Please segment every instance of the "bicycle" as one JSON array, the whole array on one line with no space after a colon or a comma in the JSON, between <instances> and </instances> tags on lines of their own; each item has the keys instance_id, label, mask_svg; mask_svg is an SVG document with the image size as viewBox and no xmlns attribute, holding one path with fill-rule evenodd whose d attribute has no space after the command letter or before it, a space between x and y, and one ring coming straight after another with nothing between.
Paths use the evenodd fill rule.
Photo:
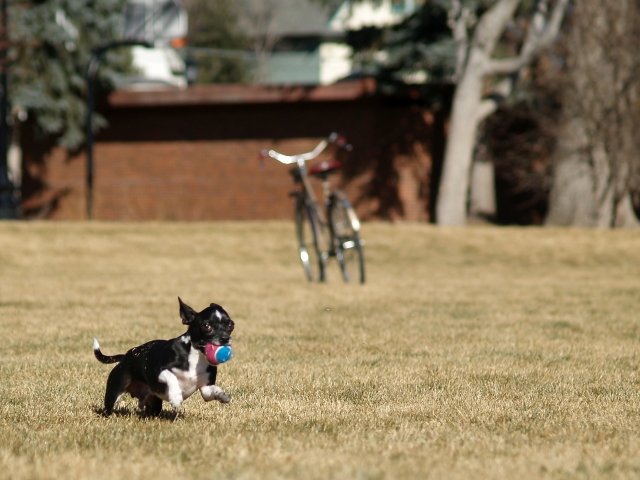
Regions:
<instances>
[{"instance_id":1,"label":"bicycle","mask_svg":"<svg viewBox=\"0 0 640 480\"><path fill-rule=\"evenodd\" d=\"M286 165L295 164L290 172L297 188L290 194L294 199L296 231L299 245L299 254L308 281L326 281L326 264L331 257L336 257L345 283L351 281L350 271L361 283L365 283L365 266L363 248L364 243L360 237L360 222L350 202L341 190L333 189L327 177L341 169L341 164L336 160L325 160L307 170L306 162L315 159L331 144L348 150L352 148L344 138L333 133L323 140L310 152L290 156L279 153L273 150L262 150L261 158L268 156ZM310 175L321 180L324 209L319 204L310 181Z\"/></svg>"}]
</instances>

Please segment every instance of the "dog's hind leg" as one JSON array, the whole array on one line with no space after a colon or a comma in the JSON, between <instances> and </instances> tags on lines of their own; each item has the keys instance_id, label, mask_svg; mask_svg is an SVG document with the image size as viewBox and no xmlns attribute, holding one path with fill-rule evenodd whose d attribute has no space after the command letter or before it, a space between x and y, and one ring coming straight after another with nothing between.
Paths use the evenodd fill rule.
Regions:
<instances>
[{"instance_id":1,"label":"dog's hind leg","mask_svg":"<svg viewBox=\"0 0 640 480\"><path fill-rule=\"evenodd\" d=\"M108 377L104 403L106 415L110 415L113 411L113 409L117 403L127 391L128 386L131 382L131 377L126 368L124 368L122 363L120 363L112 370Z\"/></svg>"},{"instance_id":2,"label":"dog's hind leg","mask_svg":"<svg viewBox=\"0 0 640 480\"><path fill-rule=\"evenodd\" d=\"M140 409L144 408L147 398L151 394L151 390L148 385L138 381L132 381L127 388L126 391L129 392L132 397L138 399L138 404Z\"/></svg>"},{"instance_id":3,"label":"dog's hind leg","mask_svg":"<svg viewBox=\"0 0 640 480\"><path fill-rule=\"evenodd\" d=\"M151 416L158 416L162 410L162 399L152 394L150 394L145 401L144 409L145 413Z\"/></svg>"}]
</instances>

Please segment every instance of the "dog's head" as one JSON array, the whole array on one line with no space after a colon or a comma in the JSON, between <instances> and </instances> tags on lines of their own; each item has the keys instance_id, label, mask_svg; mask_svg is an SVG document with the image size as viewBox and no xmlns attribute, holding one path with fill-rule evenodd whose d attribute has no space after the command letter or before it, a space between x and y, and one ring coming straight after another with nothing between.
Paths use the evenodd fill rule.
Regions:
<instances>
[{"instance_id":1,"label":"dog's head","mask_svg":"<svg viewBox=\"0 0 640 480\"><path fill-rule=\"evenodd\" d=\"M231 333L234 328L234 323L224 309L219 305L212 303L211 305L200 312L197 312L183 302L178 298L180 306L180 314L183 324L188 325L188 333L194 346L202 348L208 343L216 345L231 345Z\"/></svg>"}]
</instances>

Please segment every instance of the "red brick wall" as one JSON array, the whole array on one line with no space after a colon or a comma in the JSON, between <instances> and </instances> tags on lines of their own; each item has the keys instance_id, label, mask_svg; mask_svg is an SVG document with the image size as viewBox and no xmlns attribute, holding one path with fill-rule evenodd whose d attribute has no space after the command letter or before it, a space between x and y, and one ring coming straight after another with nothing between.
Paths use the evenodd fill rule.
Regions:
<instances>
[{"instance_id":1,"label":"red brick wall","mask_svg":"<svg viewBox=\"0 0 640 480\"><path fill-rule=\"evenodd\" d=\"M111 125L97 136L94 152L94 185L93 218L108 220L187 220L286 219L292 216L291 199L287 196L294 186L287 167L268 157L261 169L259 159L260 149L270 148L289 154L310 151L322 137L335 130L345 134L354 145L353 152L338 154L345 168L333 181L345 190L363 218L383 218L428 221L433 149L437 147L440 135L432 114L414 106L390 104L376 97L344 101L337 101L145 106L104 106L101 110ZM86 217L85 154L70 155L60 148L44 149L23 145L26 180L23 194L25 211L55 219L81 219Z\"/></svg>"},{"instance_id":2,"label":"red brick wall","mask_svg":"<svg viewBox=\"0 0 640 480\"><path fill-rule=\"evenodd\" d=\"M97 218L112 219L207 220L291 218L291 202L287 195L294 185L286 167L272 160L265 164L265 169L261 170L257 153L270 142L254 140L240 141L220 140L212 141L139 142L132 149L130 144L118 143L100 144L96 150L95 191L95 209ZM306 151L316 140L284 142L279 147L292 151Z\"/></svg>"}]
</instances>

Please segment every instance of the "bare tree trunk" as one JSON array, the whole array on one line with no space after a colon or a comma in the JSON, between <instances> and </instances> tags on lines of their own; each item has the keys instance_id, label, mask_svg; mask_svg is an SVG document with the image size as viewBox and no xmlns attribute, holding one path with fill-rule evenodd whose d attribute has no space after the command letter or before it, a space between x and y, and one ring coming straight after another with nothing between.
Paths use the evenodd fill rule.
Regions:
<instances>
[{"instance_id":1,"label":"bare tree trunk","mask_svg":"<svg viewBox=\"0 0 640 480\"><path fill-rule=\"evenodd\" d=\"M568 71L563 113L565 120L560 136L550 200L550 208L546 223L550 225L567 225L606 228L639 226L631 205L631 189L638 172L638 134L637 90L639 85L640 57L637 52L639 8L635 0L591 0L576 4L571 20L571 27L567 37Z\"/></svg>"},{"instance_id":2,"label":"bare tree trunk","mask_svg":"<svg viewBox=\"0 0 640 480\"><path fill-rule=\"evenodd\" d=\"M479 122L478 113L480 107L484 74L483 69L485 57L480 50L476 49L471 52L469 61L455 92L452 110L448 139L445 151L443 169L436 208L436 222L441 225L463 225L466 221L466 212L470 170Z\"/></svg>"},{"instance_id":3,"label":"bare tree trunk","mask_svg":"<svg viewBox=\"0 0 640 480\"><path fill-rule=\"evenodd\" d=\"M591 169L580 153L587 142L586 132L580 120L576 119L564 126L565 131L560 134L557 155L559 159L556 163L554 174L554 181L549 200L551 206L546 221L549 225L570 225L584 227L594 227L596 221L595 214L596 208L593 195L594 183ZM581 198L583 201L574 201Z\"/></svg>"},{"instance_id":4,"label":"bare tree trunk","mask_svg":"<svg viewBox=\"0 0 640 480\"><path fill-rule=\"evenodd\" d=\"M458 60L465 63L457 69L460 76L454 97L451 115L449 135L445 152L443 169L436 208L436 222L441 225L462 225L466 224L468 193L473 152L480 122L496 109L495 102L482 100L485 77L492 75L506 75L516 72L530 63L537 54L556 38L568 0L557 0L550 15L547 10L547 0L541 0L530 22L530 27L518 57L498 60L491 58L497 43L508 23L513 21L515 12L521 0L499 0L483 14L475 28L472 40L464 49L461 45L467 43L466 26L460 24L468 22L471 17L459 1L454 1L454 18L452 27L455 39L458 43Z\"/></svg>"},{"instance_id":5,"label":"bare tree trunk","mask_svg":"<svg viewBox=\"0 0 640 480\"><path fill-rule=\"evenodd\" d=\"M495 219L497 211L495 188L495 170L493 162L489 160L480 160L476 159L472 164L470 185L469 214L469 219L486 220Z\"/></svg>"},{"instance_id":6,"label":"bare tree trunk","mask_svg":"<svg viewBox=\"0 0 640 480\"><path fill-rule=\"evenodd\" d=\"M280 5L275 0L239 0L240 9L245 10L244 19L253 37L253 48L256 58L256 62L252 81L255 83L260 83L265 80L268 74L267 69L267 63L270 57L275 44L278 38L274 31L274 19Z\"/></svg>"}]
</instances>

